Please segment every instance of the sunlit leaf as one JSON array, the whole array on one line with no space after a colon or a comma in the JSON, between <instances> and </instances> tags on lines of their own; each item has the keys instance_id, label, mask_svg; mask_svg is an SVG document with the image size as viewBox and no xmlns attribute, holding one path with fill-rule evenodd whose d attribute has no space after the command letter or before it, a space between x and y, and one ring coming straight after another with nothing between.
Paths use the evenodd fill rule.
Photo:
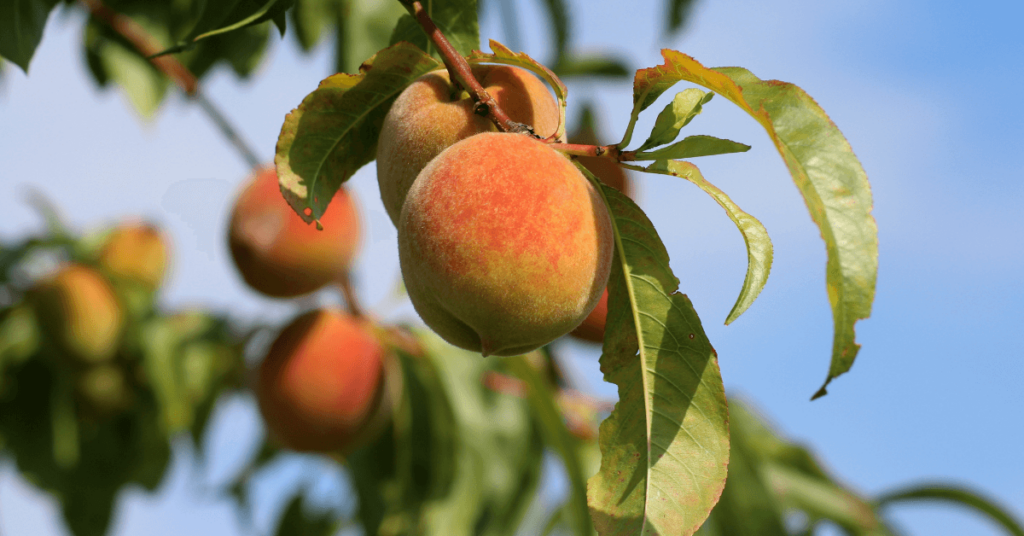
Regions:
<instances>
[{"instance_id":1,"label":"sunlit leaf","mask_svg":"<svg viewBox=\"0 0 1024 536\"><path fill-rule=\"evenodd\" d=\"M53 8L58 4L60 0L4 0L0 5L0 57L12 61L27 73L31 59L42 38L47 19Z\"/></svg>"},{"instance_id":2,"label":"sunlit leaf","mask_svg":"<svg viewBox=\"0 0 1024 536\"><path fill-rule=\"evenodd\" d=\"M678 292L678 281L670 270L668 254L650 221L633 202L613 188L601 186L610 208L616 233L616 256L609 284L609 308L601 366L606 381L618 385L619 403L600 427L601 469L588 483L588 498L595 526L601 535L693 534L706 519L724 487L729 453L727 404L716 355L687 296Z\"/></svg>"},{"instance_id":3,"label":"sunlit leaf","mask_svg":"<svg viewBox=\"0 0 1024 536\"><path fill-rule=\"evenodd\" d=\"M649 137L636 151L641 152L648 148L660 146L674 141L682 128L691 122L694 117L701 113L703 105L710 101L714 93L702 91L694 88L690 88L677 94L673 99L657 117L655 124ZM672 158L686 158L684 157L668 157Z\"/></svg>"},{"instance_id":4,"label":"sunlit leaf","mask_svg":"<svg viewBox=\"0 0 1024 536\"><path fill-rule=\"evenodd\" d=\"M940 484L929 484L912 486L887 493L875 501L879 507L887 507L906 502L937 501L963 506L974 510L984 515L1005 529L1007 533L1013 536L1024 536L1024 525L1006 510L991 500L965 488Z\"/></svg>"},{"instance_id":5,"label":"sunlit leaf","mask_svg":"<svg viewBox=\"0 0 1024 536\"><path fill-rule=\"evenodd\" d=\"M877 227L872 214L872 199L867 177L846 139L817 103L798 86L780 81L762 81L745 69L732 67L708 69L686 54L666 49L662 51L665 62L662 66L639 70L634 81L634 111L646 108L661 94L678 81L685 80L707 87L738 105L761 123L778 149L821 232L827 249L826 283L835 326L831 363L826 381L813 398L825 395L825 388L832 379L850 369L860 346L855 341L854 323L869 316L874 296L878 256Z\"/></svg>"},{"instance_id":6,"label":"sunlit leaf","mask_svg":"<svg viewBox=\"0 0 1024 536\"><path fill-rule=\"evenodd\" d=\"M275 161L283 194L296 212L308 222L319 219L341 185L361 167L374 159L380 129L390 105L406 86L423 74L438 68L442 65L409 43L399 43L381 51L363 64L358 75L336 74L322 81L317 89L305 97L300 105L286 116L278 141Z\"/></svg>"},{"instance_id":7,"label":"sunlit leaf","mask_svg":"<svg viewBox=\"0 0 1024 536\"><path fill-rule=\"evenodd\" d=\"M745 152L752 148L748 145L728 140L705 135L693 135L666 147L651 151L636 153L636 160L657 160L686 159L707 156Z\"/></svg>"},{"instance_id":8,"label":"sunlit leaf","mask_svg":"<svg viewBox=\"0 0 1024 536\"><path fill-rule=\"evenodd\" d=\"M468 55L474 50L480 47L477 0L420 0L426 12L456 50L464 56ZM391 35L390 42L393 45L401 41L410 42L440 60L440 55L419 24L412 16L407 14L400 18Z\"/></svg>"},{"instance_id":9,"label":"sunlit leaf","mask_svg":"<svg viewBox=\"0 0 1024 536\"><path fill-rule=\"evenodd\" d=\"M743 235L748 255L748 267L740 295L724 323L729 324L741 315L754 301L763 289L769 275L773 259L773 249L768 233L760 221L745 212L723 192L704 178L697 167L688 162L672 161L658 161L644 169L648 171L671 175L683 178L695 184L714 199L721 206Z\"/></svg>"}]
</instances>

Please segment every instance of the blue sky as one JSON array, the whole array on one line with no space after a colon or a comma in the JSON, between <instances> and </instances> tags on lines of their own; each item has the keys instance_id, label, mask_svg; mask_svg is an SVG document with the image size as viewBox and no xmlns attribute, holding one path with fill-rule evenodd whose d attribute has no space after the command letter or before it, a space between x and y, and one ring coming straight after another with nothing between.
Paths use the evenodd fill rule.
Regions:
<instances>
[{"instance_id":1,"label":"blue sky","mask_svg":"<svg viewBox=\"0 0 1024 536\"><path fill-rule=\"evenodd\" d=\"M1024 7L1007 1L975 3L871 0L855 2L703 0L686 34L666 41L660 33L661 2L590 2L573 17L574 48L615 52L635 68L660 64L660 47L679 49L709 66L741 65L759 76L797 83L818 101L847 136L872 182L880 240L878 291L872 317L857 325L861 352L851 372L834 381L826 398L808 402L826 373L832 332L824 281L825 249L786 170L763 130L725 99L714 99L687 129L753 144L749 153L695 160L705 176L766 225L777 255L768 285L754 306L729 328L721 325L742 284L746 258L741 237L718 206L692 185L663 176L639 176L639 201L658 228L684 292L691 297L719 354L725 385L761 409L787 436L809 444L844 481L868 494L923 480L950 480L984 491L1024 518L1024 465L1018 456L1024 439L1024 366L1016 334L1021 321L1024 179L1018 157L1024 144L1024 112L1012 91L1022 85L1020 22ZM59 204L72 224L85 231L133 214L152 218L173 236L174 264L163 298L168 306L202 305L250 318L286 319L294 305L258 298L233 273L223 239L229 203L246 174L246 167L194 107L173 96L152 122L141 122L117 91L98 92L87 76L79 52L81 19L54 16L28 76L6 68L0 90L1 159L5 162L0 188L0 234L5 241L40 228L39 218L24 203L24 186L33 185ZM252 81L241 83L224 71L212 75L205 88L268 162L284 115L330 71L327 49L303 58L287 35ZM233 513L224 504L194 495L196 485L181 459L158 494L129 493L121 503L113 534L239 533ZM367 225L357 275L362 300L389 319L415 319L409 306L385 307L398 275L395 233L379 202L372 165L351 179ZM11 465L0 465L0 534L61 534L52 503L17 478ZM628 81L587 85L570 79L570 120L579 102L596 98L608 142L619 139L627 121L632 89ZM227 403L213 445L212 480L224 479L237 461L239 438L258 437L258 426L245 399ZM895 511L894 518L914 535L999 534L990 525L958 511L914 506ZM564 344L576 370L594 392L611 397L615 388L601 382L594 347ZM524 50L543 60L548 49L536 1L520 2ZM294 462L266 478L258 497L268 505L316 462ZM494 13L482 20L482 37L504 39ZM660 104L642 118L636 132L646 133ZM321 482L327 498L336 488ZM269 522L271 507L257 521Z\"/></svg>"}]
</instances>

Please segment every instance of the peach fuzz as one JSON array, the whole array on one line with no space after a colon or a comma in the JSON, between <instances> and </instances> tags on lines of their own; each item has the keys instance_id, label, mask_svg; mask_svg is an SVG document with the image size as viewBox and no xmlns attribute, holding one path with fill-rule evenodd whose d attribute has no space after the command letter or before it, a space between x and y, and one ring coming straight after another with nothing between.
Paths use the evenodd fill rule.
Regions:
<instances>
[{"instance_id":1,"label":"peach fuzz","mask_svg":"<svg viewBox=\"0 0 1024 536\"><path fill-rule=\"evenodd\" d=\"M341 312L326 310L314 310L301 315L284 328L273 343L259 368L256 392L260 409L273 439L290 449L313 452L346 451L358 446L375 428L376 418L389 407L385 400L384 347L375 336L370 325Z\"/></svg>"},{"instance_id":2,"label":"peach fuzz","mask_svg":"<svg viewBox=\"0 0 1024 536\"><path fill-rule=\"evenodd\" d=\"M323 230L318 230L315 225L305 223L292 209L281 194L276 172L273 167L266 167L255 173L235 202L231 217L229 231L229 246L235 265L248 285L267 296L284 298L297 296L314 291L335 280L349 269L358 249L360 230L358 215L353 198L342 187L337 193L321 219Z\"/></svg>"},{"instance_id":3,"label":"peach fuzz","mask_svg":"<svg viewBox=\"0 0 1024 536\"><path fill-rule=\"evenodd\" d=\"M93 268L79 264L71 264L66 266L49 279L37 285L32 292L32 298L43 328L69 357L82 363L95 364L110 361L115 355L124 325L124 315L122 307L108 280Z\"/></svg>"},{"instance_id":4,"label":"peach fuzz","mask_svg":"<svg viewBox=\"0 0 1024 536\"><path fill-rule=\"evenodd\" d=\"M405 89L394 102L383 123L376 154L378 182L383 203L393 223L397 226L406 193L419 173L430 160L458 141L482 132L497 132L491 120L473 113L474 102L467 92L455 89L445 69L422 76ZM512 120L532 126L537 134L546 137L555 133L559 123L559 112L557 103L547 86L528 70L502 65L476 65L471 68L474 76Z\"/></svg>"},{"instance_id":5,"label":"peach fuzz","mask_svg":"<svg viewBox=\"0 0 1024 536\"><path fill-rule=\"evenodd\" d=\"M398 224L400 263L409 296L422 319L444 339L457 346L490 355L516 355L536 349L577 327L596 305L608 279L612 259L613 233L610 218L601 196L566 157L537 140L521 134L483 133L457 143L429 163L411 187Z\"/></svg>"}]
</instances>

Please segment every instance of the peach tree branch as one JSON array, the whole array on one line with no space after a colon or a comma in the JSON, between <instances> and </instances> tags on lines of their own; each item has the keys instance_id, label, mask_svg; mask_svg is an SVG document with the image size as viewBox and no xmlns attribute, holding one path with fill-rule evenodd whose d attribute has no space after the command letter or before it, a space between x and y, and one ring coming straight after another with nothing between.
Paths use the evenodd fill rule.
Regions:
<instances>
[{"instance_id":1,"label":"peach tree branch","mask_svg":"<svg viewBox=\"0 0 1024 536\"><path fill-rule=\"evenodd\" d=\"M162 51L160 44L132 19L111 9L100 0L79 0L80 4L96 19L102 22L126 40L159 71L172 80L190 99L196 102L227 140L239 153L253 170L260 166L260 159L242 138L218 108L200 92L198 81L194 74L176 58L170 55L159 55Z\"/></svg>"}]
</instances>

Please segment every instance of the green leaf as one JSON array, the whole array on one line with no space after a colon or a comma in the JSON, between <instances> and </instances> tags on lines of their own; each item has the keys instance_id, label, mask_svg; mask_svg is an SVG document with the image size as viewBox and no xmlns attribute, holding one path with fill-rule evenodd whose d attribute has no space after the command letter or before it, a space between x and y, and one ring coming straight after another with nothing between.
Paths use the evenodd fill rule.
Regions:
<instances>
[{"instance_id":1,"label":"green leaf","mask_svg":"<svg viewBox=\"0 0 1024 536\"><path fill-rule=\"evenodd\" d=\"M420 0L426 12L452 45L461 55L466 56L480 47L477 0ZM421 27L413 17L407 14L400 18L391 35L390 45L403 41L414 44L434 57L440 59L440 55Z\"/></svg>"},{"instance_id":2,"label":"green leaf","mask_svg":"<svg viewBox=\"0 0 1024 536\"><path fill-rule=\"evenodd\" d=\"M143 344L142 365L151 384L161 415L161 425L167 436L191 426L191 405L181 379L182 373L179 367L179 349L180 339L172 324L164 319L155 319L142 327L141 340Z\"/></svg>"},{"instance_id":3,"label":"green leaf","mask_svg":"<svg viewBox=\"0 0 1024 536\"><path fill-rule=\"evenodd\" d=\"M554 55L555 63L560 63L562 59L566 56L567 46L569 39L569 23L566 6L564 0L543 0L549 16L546 18L550 21L555 39Z\"/></svg>"},{"instance_id":4,"label":"green leaf","mask_svg":"<svg viewBox=\"0 0 1024 536\"><path fill-rule=\"evenodd\" d=\"M712 512L708 522L715 530L716 534L732 536L788 536L780 506L774 494L761 475L762 460L749 446L750 441L745 424L749 419L740 418L746 413L746 409L734 400L730 405L730 454L728 478L720 500Z\"/></svg>"},{"instance_id":5,"label":"green leaf","mask_svg":"<svg viewBox=\"0 0 1024 536\"><path fill-rule=\"evenodd\" d=\"M556 391L549 386L531 364L522 356L507 359L508 365L515 375L525 383L528 389L527 398L539 421L545 440L562 458L570 484L567 513L575 532L580 536L591 536L593 529L587 503L586 475L584 473L583 463L579 456L578 441L570 432L565 423L556 401Z\"/></svg>"},{"instance_id":6,"label":"green leaf","mask_svg":"<svg viewBox=\"0 0 1024 536\"><path fill-rule=\"evenodd\" d=\"M415 336L422 351L412 357L399 352L404 372L405 390L401 409L395 412L392 433L382 435L376 442L352 454L349 462L360 505L359 515L367 534L417 534L427 536L446 536L452 534L474 534L482 536L513 536L538 486L544 447L525 400L491 391L484 387L481 377L501 363L497 359L483 360L479 354L452 347L431 332L417 331Z\"/></svg>"},{"instance_id":7,"label":"green leaf","mask_svg":"<svg viewBox=\"0 0 1024 536\"><path fill-rule=\"evenodd\" d=\"M636 160L661 160L695 158L697 157L744 152L748 151L751 147L747 145L729 140L705 135L696 135L687 137L683 140L666 147L652 151L640 152L636 154Z\"/></svg>"},{"instance_id":8,"label":"green leaf","mask_svg":"<svg viewBox=\"0 0 1024 536\"><path fill-rule=\"evenodd\" d=\"M578 55L574 54L563 58L557 62L552 70L561 77L571 77L575 76L584 77L589 76L615 78L627 77L630 71L621 59L597 55Z\"/></svg>"},{"instance_id":9,"label":"green leaf","mask_svg":"<svg viewBox=\"0 0 1024 536\"><path fill-rule=\"evenodd\" d=\"M1006 510L988 499L975 492L965 488L938 484L928 484L909 487L890 492L877 499L876 503L879 508L888 507L898 503L922 501L942 501L967 507L973 509L986 516L1006 530L1008 534L1015 536L1024 536L1024 526Z\"/></svg>"},{"instance_id":10,"label":"green leaf","mask_svg":"<svg viewBox=\"0 0 1024 536\"><path fill-rule=\"evenodd\" d=\"M773 463L766 463L761 467L762 474L770 487L777 493L784 508L795 508L803 511L813 518L822 518L827 519L851 531L857 532L877 530L881 525L870 505L859 497L830 481L812 477L791 468Z\"/></svg>"},{"instance_id":11,"label":"green leaf","mask_svg":"<svg viewBox=\"0 0 1024 536\"><path fill-rule=\"evenodd\" d=\"M710 101L714 93L702 91L694 88L690 88L677 94L669 105L659 114L649 137L636 151L640 152L646 149L670 143L675 140L681 129L691 122L694 117L701 113L703 105ZM662 158L688 158L672 156Z\"/></svg>"},{"instance_id":12,"label":"green leaf","mask_svg":"<svg viewBox=\"0 0 1024 536\"><path fill-rule=\"evenodd\" d=\"M38 45L41 41L48 16L60 0L4 0L0 5L0 56L13 62L27 74L30 62Z\"/></svg>"},{"instance_id":13,"label":"green leaf","mask_svg":"<svg viewBox=\"0 0 1024 536\"><path fill-rule=\"evenodd\" d=\"M685 80L707 87L733 102L761 123L778 149L822 234L827 250L826 282L835 328L830 368L824 384L812 398L823 396L830 381L848 370L852 365L860 346L855 341L854 325L858 320L869 317L874 296L878 254L877 227L872 214L872 198L866 174L843 135L811 97L794 84L777 81L762 81L745 69L732 67L709 69L683 53L666 49L662 51L665 61L664 65L637 71L634 83L634 111L647 107L662 93L678 81Z\"/></svg>"},{"instance_id":14,"label":"green leaf","mask_svg":"<svg viewBox=\"0 0 1024 536\"><path fill-rule=\"evenodd\" d=\"M297 213L307 222L318 220L341 185L361 167L374 159L380 129L390 105L406 86L423 74L438 69L442 65L409 43L399 43L381 51L361 66L359 75L337 74L322 81L317 89L305 97L300 105L286 116L278 141L275 161L283 194Z\"/></svg>"},{"instance_id":15,"label":"green leaf","mask_svg":"<svg viewBox=\"0 0 1024 536\"><path fill-rule=\"evenodd\" d=\"M406 13L400 2L392 0L382 2L369 0L347 0L344 13L340 13L342 7L338 5L337 26L336 72L357 72L361 63L389 45L392 32L401 16Z\"/></svg>"},{"instance_id":16,"label":"green leaf","mask_svg":"<svg viewBox=\"0 0 1024 536\"><path fill-rule=\"evenodd\" d=\"M600 187L612 214L616 240L616 257L609 282L609 308L603 352L600 361L605 380L618 386L619 402L600 428L601 468L588 484L588 499L597 532L602 535L693 534L706 519L724 487L729 453L727 404L716 355L687 296L678 292L678 281L670 270L668 254L649 219L630 199L609 186Z\"/></svg>"},{"instance_id":17,"label":"green leaf","mask_svg":"<svg viewBox=\"0 0 1024 536\"><path fill-rule=\"evenodd\" d=\"M668 14L668 31L672 33L676 32L684 26L687 22L695 0L667 0Z\"/></svg>"},{"instance_id":18,"label":"green leaf","mask_svg":"<svg viewBox=\"0 0 1024 536\"><path fill-rule=\"evenodd\" d=\"M285 11L293 4L295 0L206 0L201 16L184 42L192 43L211 36L221 34L253 25L260 24L269 20L275 20L283 36L284 31L283 16Z\"/></svg>"},{"instance_id":19,"label":"green leaf","mask_svg":"<svg viewBox=\"0 0 1024 536\"><path fill-rule=\"evenodd\" d=\"M110 81L116 83L126 95L130 103L144 119L152 118L166 95L169 84L169 80L136 51L126 46L123 42L110 39L105 36L100 28L91 22L84 33L85 45L89 66L98 83L104 85ZM141 18L135 21L157 39L162 41L167 29L158 27L147 19Z\"/></svg>"},{"instance_id":20,"label":"green leaf","mask_svg":"<svg viewBox=\"0 0 1024 536\"><path fill-rule=\"evenodd\" d=\"M773 248L766 229L758 220L741 209L723 192L704 178L698 168L689 162L669 161L662 160L650 165L643 170L681 177L695 184L714 199L721 206L743 235L748 255L748 267L740 295L727 317L725 324L729 324L749 308L763 289L769 275L773 259Z\"/></svg>"}]
</instances>

